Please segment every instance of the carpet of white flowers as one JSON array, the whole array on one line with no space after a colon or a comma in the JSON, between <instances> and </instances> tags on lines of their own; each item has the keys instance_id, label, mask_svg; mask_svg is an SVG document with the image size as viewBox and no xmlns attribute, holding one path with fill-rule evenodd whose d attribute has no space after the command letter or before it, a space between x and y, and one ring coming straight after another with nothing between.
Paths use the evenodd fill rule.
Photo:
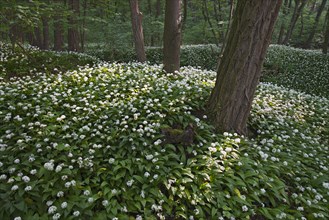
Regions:
<instances>
[{"instance_id":1,"label":"carpet of white flowers","mask_svg":"<svg viewBox=\"0 0 329 220\"><path fill-rule=\"evenodd\" d=\"M312 96L269 84L261 84L257 90L249 125L255 132L255 136L247 138L228 133L216 134L204 115L196 117L204 105L214 83L215 73L190 67L182 68L179 76L163 74L161 66L134 63L126 64L102 64L56 75L37 74L33 77L29 76L0 81L0 219L193 219L329 219L329 103L328 99ZM192 123L197 136L192 145L174 144L163 144L161 129L178 126L185 127Z\"/></svg>"}]
</instances>

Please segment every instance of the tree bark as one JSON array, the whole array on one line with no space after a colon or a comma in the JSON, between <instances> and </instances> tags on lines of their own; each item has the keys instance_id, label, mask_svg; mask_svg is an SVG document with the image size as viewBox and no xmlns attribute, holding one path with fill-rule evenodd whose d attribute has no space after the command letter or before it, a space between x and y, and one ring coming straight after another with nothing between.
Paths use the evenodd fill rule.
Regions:
<instances>
[{"instance_id":1,"label":"tree bark","mask_svg":"<svg viewBox=\"0 0 329 220\"><path fill-rule=\"evenodd\" d=\"M310 48L311 46L312 41L316 32L316 28L317 29L320 18L323 11L327 2L327 0L322 0L322 2L317 12L317 14L315 20L315 21L312 27L308 38L305 44L304 45L305 48Z\"/></svg>"},{"instance_id":2,"label":"tree bark","mask_svg":"<svg viewBox=\"0 0 329 220\"><path fill-rule=\"evenodd\" d=\"M43 49L43 42L41 28L38 26L34 28L34 35L32 44L33 46L37 46L38 48Z\"/></svg>"},{"instance_id":3,"label":"tree bark","mask_svg":"<svg viewBox=\"0 0 329 220\"><path fill-rule=\"evenodd\" d=\"M288 0L286 0L284 1L283 14L283 18L281 24L278 38L277 42L278 44L282 44L283 43L283 39L286 26L286 21L285 19L288 14L290 9L291 3L289 4Z\"/></svg>"},{"instance_id":4,"label":"tree bark","mask_svg":"<svg viewBox=\"0 0 329 220\"><path fill-rule=\"evenodd\" d=\"M42 49L47 50L49 50L50 39L49 36L49 28L48 17L44 16L42 17L43 31L43 44Z\"/></svg>"},{"instance_id":5,"label":"tree bark","mask_svg":"<svg viewBox=\"0 0 329 220\"><path fill-rule=\"evenodd\" d=\"M274 25L278 15L282 0L270 0L264 1L246 0L237 2L237 7L234 13L232 26L231 26L226 47L217 74L216 83L209 100L207 109L210 119L214 122L215 126L218 131L234 131L240 134L247 134L247 121L249 116L254 95L261 73L261 69L267 49L271 40L271 36L273 31Z\"/></svg>"},{"instance_id":6,"label":"tree bark","mask_svg":"<svg viewBox=\"0 0 329 220\"><path fill-rule=\"evenodd\" d=\"M63 50L64 40L64 30L63 25L62 18L60 10L56 10L54 17L54 50L57 51L61 51ZM61 4L62 2L62 0L55 0L56 3Z\"/></svg>"},{"instance_id":7,"label":"tree bark","mask_svg":"<svg viewBox=\"0 0 329 220\"><path fill-rule=\"evenodd\" d=\"M163 59L164 69L167 73L173 73L179 70L180 66L180 53L181 31L181 0L166 0L165 11L165 19L163 39L164 39L164 47L163 51L164 57Z\"/></svg>"},{"instance_id":8,"label":"tree bark","mask_svg":"<svg viewBox=\"0 0 329 220\"><path fill-rule=\"evenodd\" d=\"M296 24L298 19L300 16L306 4L307 0L295 0L295 7L293 15L291 19L287 33L283 41L283 44L287 45L290 39Z\"/></svg>"},{"instance_id":9,"label":"tree bark","mask_svg":"<svg viewBox=\"0 0 329 220\"><path fill-rule=\"evenodd\" d=\"M326 14L326 23L324 35L324 40L323 44L322 49L323 54L327 54L329 45L329 6Z\"/></svg>"},{"instance_id":10,"label":"tree bark","mask_svg":"<svg viewBox=\"0 0 329 220\"><path fill-rule=\"evenodd\" d=\"M131 16L131 20L133 33L135 48L137 56L137 60L140 62L144 62L146 61L146 57L144 43L144 37L143 33L142 20L143 16L141 12L139 10L138 0L130 0Z\"/></svg>"},{"instance_id":11,"label":"tree bark","mask_svg":"<svg viewBox=\"0 0 329 220\"><path fill-rule=\"evenodd\" d=\"M79 42L79 34L78 21L77 17L79 16L80 5L79 0L69 0L68 3L71 14L68 19L69 24L68 31L68 50L71 51L80 51Z\"/></svg>"}]
</instances>

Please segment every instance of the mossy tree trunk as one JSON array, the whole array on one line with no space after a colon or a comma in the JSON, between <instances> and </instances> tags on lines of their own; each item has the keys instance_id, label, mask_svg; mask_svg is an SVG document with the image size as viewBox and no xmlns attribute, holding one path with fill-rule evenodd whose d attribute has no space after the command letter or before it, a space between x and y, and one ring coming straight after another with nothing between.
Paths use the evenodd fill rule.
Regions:
<instances>
[{"instance_id":1,"label":"mossy tree trunk","mask_svg":"<svg viewBox=\"0 0 329 220\"><path fill-rule=\"evenodd\" d=\"M163 51L164 59L163 57L164 70L169 73L172 73L179 70L180 66L180 55L181 33L181 0L166 0L165 11L165 19L163 39L164 40Z\"/></svg>"},{"instance_id":2,"label":"mossy tree trunk","mask_svg":"<svg viewBox=\"0 0 329 220\"><path fill-rule=\"evenodd\" d=\"M141 12L139 10L138 0L130 0L131 18L133 34L135 47L136 52L137 56L137 60L140 62L144 62L146 61L146 57L144 43L144 37L143 33L142 20L143 16Z\"/></svg>"},{"instance_id":3,"label":"mossy tree trunk","mask_svg":"<svg viewBox=\"0 0 329 220\"><path fill-rule=\"evenodd\" d=\"M237 2L237 7L234 13L232 25L229 32L228 39L217 73L217 77L215 86L211 94L208 104L208 113L215 126L218 131L234 131L240 134L247 134L247 121L250 114L251 107L255 91L258 84L261 73L261 69L268 46L270 42L274 26L282 1L283 0L270 0L264 1L246 0Z\"/></svg>"}]
</instances>

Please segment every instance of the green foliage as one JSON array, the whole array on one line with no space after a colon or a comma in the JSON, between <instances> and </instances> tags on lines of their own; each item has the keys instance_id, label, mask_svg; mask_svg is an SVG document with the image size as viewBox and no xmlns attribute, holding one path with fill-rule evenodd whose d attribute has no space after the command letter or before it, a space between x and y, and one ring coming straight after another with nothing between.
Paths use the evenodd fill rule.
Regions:
<instances>
[{"instance_id":1,"label":"green foliage","mask_svg":"<svg viewBox=\"0 0 329 220\"><path fill-rule=\"evenodd\" d=\"M13 219L19 215L24 219L72 219L76 218L123 219L168 219L250 219L254 218L277 219L312 219L317 217L328 218L329 163L328 158L329 133L328 128L329 116L327 112L329 103L327 99L307 95L268 84L260 84L255 97L250 125L258 134L252 139L228 133L216 134L207 120L207 116L202 114L204 105L214 84L215 72L188 67L181 68L180 75L164 74L161 66L135 63L125 64L114 64L105 63L92 67L87 67L57 75L41 73L0 82L0 151L0 219ZM162 144L161 128L185 127L192 123L196 136L193 144L185 146L178 144Z\"/></svg>"},{"instance_id":2,"label":"green foliage","mask_svg":"<svg viewBox=\"0 0 329 220\"><path fill-rule=\"evenodd\" d=\"M37 48L29 46L22 48L16 45L14 48L10 45L0 42L0 77L9 78L17 76L19 77L27 75L33 75L33 73L42 72L49 74L50 73L56 73L54 74L65 72L68 70L75 70L79 68L78 64L79 65L92 65L99 61L99 60L86 54L82 54L70 52L61 52L45 51L41 51Z\"/></svg>"},{"instance_id":3,"label":"green foliage","mask_svg":"<svg viewBox=\"0 0 329 220\"><path fill-rule=\"evenodd\" d=\"M207 70L215 69L217 62L217 57L219 57L220 49L218 46L211 44L207 45L190 45L182 46L181 49L180 60L181 58L181 66L190 66L199 67L203 69L209 69ZM136 55L134 50L120 50L118 51L111 48L106 49L96 46L94 48L90 47L90 49L86 52L89 54L98 57L103 60L114 62L128 62L136 60ZM162 48L158 47L147 47L146 51L148 62L152 64L158 64L162 63L163 57L163 52Z\"/></svg>"},{"instance_id":4,"label":"green foliage","mask_svg":"<svg viewBox=\"0 0 329 220\"><path fill-rule=\"evenodd\" d=\"M273 45L269 47L266 59L264 65L266 75L263 77L263 81L278 84L289 88L296 89L311 94L329 97L329 56L321 54L320 51L315 51L298 49L285 46Z\"/></svg>"}]
</instances>

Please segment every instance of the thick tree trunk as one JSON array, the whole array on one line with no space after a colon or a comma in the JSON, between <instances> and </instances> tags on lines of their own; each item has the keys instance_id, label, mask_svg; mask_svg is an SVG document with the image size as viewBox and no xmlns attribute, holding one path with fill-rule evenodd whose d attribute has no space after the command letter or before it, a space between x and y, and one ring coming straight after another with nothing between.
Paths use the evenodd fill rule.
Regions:
<instances>
[{"instance_id":1,"label":"thick tree trunk","mask_svg":"<svg viewBox=\"0 0 329 220\"><path fill-rule=\"evenodd\" d=\"M42 17L43 31L43 44L42 49L48 50L49 48L50 41L49 36L49 27L48 18L45 16Z\"/></svg>"},{"instance_id":2,"label":"thick tree trunk","mask_svg":"<svg viewBox=\"0 0 329 220\"><path fill-rule=\"evenodd\" d=\"M326 14L326 24L324 34L324 41L322 46L322 50L323 54L327 54L329 45L329 6Z\"/></svg>"},{"instance_id":3,"label":"thick tree trunk","mask_svg":"<svg viewBox=\"0 0 329 220\"><path fill-rule=\"evenodd\" d=\"M70 0L68 1L69 9L70 9L72 14L70 15L68 19L69 23L68 32L68 50L71 51L80 51L79 43L80 39L79 41L78 19L77 19L79 15L80 5L79 0Z\"/></svg>"},{"instance_id":4,"label":"thick tree trunk","mask_svg":"<svg viewBox=\"0 0 329 220\"><path fill-rule=\"evenodd\" d=\"M164 50L163 48L164 59L163 57L164 70L169 73L172 73L179 70L180 66L180 54L181 32L181 9L180 11L181 4L181 0L166 0L165 11L165 16L164 33L163 37L164 41Z\"/></svg>"},{"instance_id":5,"label":"thick tree trunk","mask_svg":"<svg viewBox=\"0 0 329 220\"><path fill-rule=\"evenodd\" d=\"M211 94L208 104L208 113L218 131L234 131L240 134L247 134L247 121L250 113L252 102L256 88L258 84L261 73L261 69L267 49L269 45L274 26L282 1L283 0L270 0L264 1L246 0L237 2L237 7L234 14L232 26L231 26L226 47L217 74L216 84Z\"/></svg>"},{"instance_id":6,"label":"thick tree trunk","mask_svg":"<svg viewBox=\"0 0 329 220\"><path fill-rule=\"evenodd\" d=\"M305 44L304 43L305 48L310 48L311 46L312 41L316 32L316 28L317 29L320 18L323 11L327 2L327 0L322 0L322 2L317 12L317 14L315 20L315 21L310 32L310 34Z\"/></svg>"},{"instance_id":7,"label":"thick tree trunk","mask_svg":"<svg viewBox=\"0 0 329 220\"><path fill-rule=\"evenodd\" d=\"M300 16L307 2L307 0L295 0L295 7L293 15L291 19L287 33L283 41L283 44L288 44L298 19Z\"/></svg>"},{"instance_id":8,"label":"thick tree trunk","mask_svg":"<svg viewBox=\"0 0 329 220\"><path fill-rule=\"evenodd\" d=\"M131 18L132 27L134 40L135 48L137 56L137 60L140 62L144 62L146 61L146 57L144 45L144 37L143 33L142 20L143 16L141 12L139 10L138 0L130 0Z\"/></svg>"}]
</instances>

